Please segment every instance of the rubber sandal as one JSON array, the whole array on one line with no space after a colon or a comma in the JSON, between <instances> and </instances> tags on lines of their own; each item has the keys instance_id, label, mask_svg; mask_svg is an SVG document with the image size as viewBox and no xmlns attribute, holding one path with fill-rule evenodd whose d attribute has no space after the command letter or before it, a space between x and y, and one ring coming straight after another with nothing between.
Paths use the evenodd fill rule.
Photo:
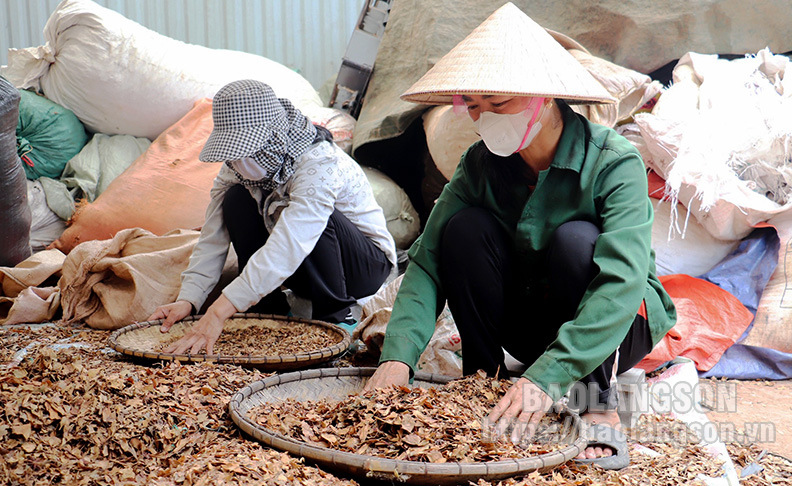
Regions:
<instances>
[{"instance_id":1,"label":"rubber sandal","mask_svg":"<svg viewBox=\"0 0 792 486\"><path fill-rule=\"evenodd\" d=\"M604 424L593 424L588 427L587 436L588 443L586 447L599 446L607 447L613 450L614 454L610 456L587 459L574 459L575 462L586 464L595 464L607 470L618 470L627 467L630 463L629 450L626 437L622 432Z\"/></svg>"}]
</instances>

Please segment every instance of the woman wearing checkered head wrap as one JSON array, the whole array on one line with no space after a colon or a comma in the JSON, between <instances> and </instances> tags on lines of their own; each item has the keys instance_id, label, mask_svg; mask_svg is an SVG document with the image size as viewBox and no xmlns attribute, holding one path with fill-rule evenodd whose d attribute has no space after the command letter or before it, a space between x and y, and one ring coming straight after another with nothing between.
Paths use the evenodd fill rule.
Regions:
<instances>
[{"instance_id":1,"label":"woman wearing checkered head wrap","mask_svg":"<svg viewBox=\"0 0 792 486\"><path fill-rule=\"evenodd\" d=\"M294 171L294 160L312 144L317 136L317 129L289 100L277 97L271 87L259 81L241 80L227 85L219 90L213 99L213 114L214 128L198 158L205 162L224 162L235 171L243 185L258 186L271 190L287 181ZM323 128L319 135L327 138L328 133Z\"/></svg>"},{"instance_id":2,"label":"woman wearing checkered head wrap","mask_svg":"<svg viewBox=\"0 0 792 486\"><path fill-rule=\"evenodd\" d=\"M158 308L148 319L164 319L161 331L166 332L175 322L200 309L219 280L231 244L238 257L239 276L227 285L188 334L169 348L169 352L211 353L227 318L237 312L253 312L286 315L289 309L282 287L312 302L312 318L337 323L349 331L355 325L349 309L358 299L375 293L396 265L395 244L387 229L383 211L377 204L365 175L358 164L332 142L332 136L327 129L315 125L286 99L277 97L272 88L258 80L240 80L219 89L213 100L213 129L199 157L200 161L224 163L214 183L204 225L187 269L182 275L181 290L176 302Z\"/></svg>"}]
</instances>

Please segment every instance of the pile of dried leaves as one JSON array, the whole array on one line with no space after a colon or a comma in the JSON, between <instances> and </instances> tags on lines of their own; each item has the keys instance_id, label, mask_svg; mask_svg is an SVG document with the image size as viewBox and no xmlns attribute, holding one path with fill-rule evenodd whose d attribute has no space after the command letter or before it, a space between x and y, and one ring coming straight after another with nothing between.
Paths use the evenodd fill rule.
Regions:
<instances>
[{"instance_id":1,"label":"pile of dried leaves","mask_svg":"<svg viewBox=\"0 0 792 486\"><path fill-rule=\"evenodd\" d=\"M264 404L249 410L249 417L267 429L310 444L331 449L395 459L439 463L450 461L469 462L488 461L530 456L558 450L569 445L564 439L574 424L561 422L557 414L547 414L531 443L521 447L502 441L493 443L485 439L488 435L482 420L513 383L506 380L494 380L481 374L453 381L445 385L427 389L416 387L389 387L351 396L342 400L326 399L302 402L291 399L281 402Z\"/></svg>"},{"instance_id":2,"label":"pile of dried leaves","mask_svg":"<svg viewBox=\"0 0 792 486\"><path fill-rule=\"evenodd\" d=\"M744 471L748 468L752 468L752 473L746 477L741 479L741 486L792 485L792 461L776 454L767 452L755 444L733 443L726 443L727 449L738 471Z\"/></svg>"},{"instance_id":3,"label":"pile of dried leaves","mask_svg":"<svg viewBox=\"0 0 792 486\"><path fill-rule=\"evenodd\" d=\"M215 484L229 482L239 484L355 484L334 477L316 468L305 466L300 459L267 448L243 438L227 414L227 405L232 394L247 384L262 377L260 373L229 365L170 363L164 367L143 367L119 358L104 348L109 332L88 331L96 343L73 347L42 345L33 350L16 366L0 365L0 484ZM44 335L49 332L51 341L59 341L72 330L61 328L45 328L31 333L35 341L47 341ZM15 335L3 329L0 339Z\"/></svg>"},{"instance_id":4,"label":"pile of dried leaves","mask_svg":"<svg viewBox=\"0 0 792 486\"><path fill-rule=\"evenodd\" d=\"M0 414L0 484L153 485L242 484L310 485L357 484L304 464L300 458L268 448L241 435L227 414L227 404L233 392L265 375L236 366L209 364L181 365L175 362L159 367L142 367L105 348L109 332L58 326L41 326L29 328L0 328ZM697 484L696 474L720 475L719 465L687 438L674 436L682 430L677 421L651 415L643 418L637 430L671 431L671 439L661 432L654 442L649 433L632 442L632 465L619 472L569 462L549 472L498 482L503 486L531 485L554 486L570 484L595 485ZM752 445L727 444L738 471L757 463L761 470L740 481L742 486L755 486L792 484L792 462ZM660 454L652 455L638 453L636 447L646 447ZM470 402L463 402L465 407L476 406Z\"/></svg>"},{"instance_id":5,"label":"pile of dried leaves","mask_svg":"<svg viewBox=\"0 0 792 486\"><path fill-rule=\"evenodd\" d=\"M585 486L604 485L608 486L665 485L697 485L704 486L708 484L702 479L693 478L688 469L693 465L708 460L705 451L684 449L668 451L671 454L652 457L632 452L630 466L620 471L607 471L595 466L580 465L573 462L568 462L552 471L544 473L535 472L521 478L510 479L493 483L482 480L475 484L482 486L559 486L572 485ZM740 486L779 486L792 484L792 462L778 456L767 454L757 462L762 467L761 471L740 480ZM738 444L728 444L728 448L733 461L736 454L748 456L748 464L757 461L761 453L756 446L749 446ZM719 468L706 468L712 472L712 477L719 477L722 473ZM736 462L738 476L744 466Z\"/></svg>"},{"instance_id":6,"label":"pile of dried leaves","mask_svg":"<svg viewBox=\"0 0 792 486\"><path fill-rule=\"evenodd\" d=\"M631 456L631 465L621 471L607 471L595 466L578 464L573 461L568 462L551 471L543 473L535 472L523 477L510 479L493 483L480 479L477 486L537 486L590 485L624 486L649 485L707 485L702 476L719 477L723 474L721 463L699 446L695 435L683 422L666 416L643 415L636 427L629 432ZM740 486L792 485L792 461L770 454L761 454L759 447L734 443L726 445L739 475L742 469L754 462L761 465L761 471L741 479Z\"/></svg>"},{"instance_id":7,"label":"pile of dried leaves","mask_svg":"<svg viewBox=\"0 0 792 486\"><path fill-rule=\"evenodd\" d=\"M214 347L214 353L219 355L238 356L279 356L299 354L314 351L332 346L343 340L341 335L319 326L296 322L286 325L268 326L266 320L258 319L244 319L252 322L246 327L223 332ZM168 340L158 346L158 351L162 351L180 338L180 336ZM269 321L279 325L280 321Z\"/></svg>"},{"instance_id":8,"label":"pile of dried leaves","mask_svg":"<svg viewBox=\"0 0 792 486\"><path fill-rule=\"evenodd\" d=\"M0 363L18 362L26 354L31 350L34 350L43 345L55 343L59 341L70 341L74 333L71 329L50 325L36 327L18 326L3 328L2 337L2 346L0 346Z\"/></svg>"}]
</instances>

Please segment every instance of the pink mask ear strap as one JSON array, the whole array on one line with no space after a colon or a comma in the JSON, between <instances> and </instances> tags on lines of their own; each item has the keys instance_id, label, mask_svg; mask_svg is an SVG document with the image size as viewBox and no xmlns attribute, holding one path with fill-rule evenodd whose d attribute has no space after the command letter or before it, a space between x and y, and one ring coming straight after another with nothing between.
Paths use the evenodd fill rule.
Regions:
<instances>
[{"instance_id":1,"label":"pink mask ear strap","mask_svg":"<svg viewBox=\"0 0 792 486\"><path fill-rule=\"evenodd\" d=\"M453 110L455 114L463 114L467 113L467 107L463 99L462 95L456 94L458 95L453 95L452 99L453 103Z\"/></svg>"},{"instance_id":2,"label":"pink mask ear strap","mask_svg":"<svg viewBox=\"0 0 792 486\"><path fill-rule=\"evenodd\" d=\"M532 128L542 106L546 98L542 97L543 98L534 98L539 102L534 110L532 117L528 125L524 136L519 146L522 147L526 140Z\"/></svg>"}]
</instances>

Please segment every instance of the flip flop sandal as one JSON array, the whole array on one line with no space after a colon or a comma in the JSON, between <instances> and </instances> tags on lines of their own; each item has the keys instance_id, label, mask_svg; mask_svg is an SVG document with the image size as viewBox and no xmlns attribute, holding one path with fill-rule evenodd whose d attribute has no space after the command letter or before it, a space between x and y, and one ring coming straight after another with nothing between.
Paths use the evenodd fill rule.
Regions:
<instances>
[{"instance_id":1,"label":"flip flop sandal","mask_svg":"<svg viewBox=\"0 0 792 486\"><path fill-rule=\"evenodd\" d=\"M591 464L595 464L607 470L618 470L627 467L630 463L629 450L626 437L622 432L604 424L593 424L588 427L587 436L588 443L586 447L598 446L611 448L615 452L612 456L587 459L574 459L577 463Z\"/></svg>"}]
</instances>

